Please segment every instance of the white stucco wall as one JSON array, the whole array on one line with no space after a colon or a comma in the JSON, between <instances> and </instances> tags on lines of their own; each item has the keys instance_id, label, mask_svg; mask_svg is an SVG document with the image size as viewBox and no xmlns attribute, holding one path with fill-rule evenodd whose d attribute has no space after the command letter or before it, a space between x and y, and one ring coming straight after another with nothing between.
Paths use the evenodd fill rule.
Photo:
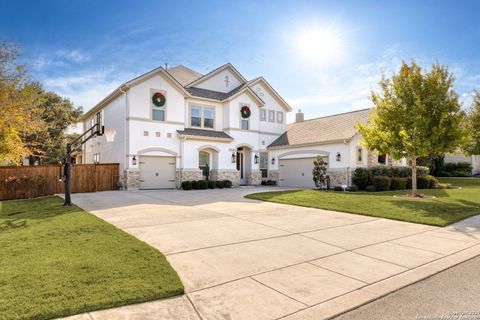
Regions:
<instances>
[{"instance_id":1,"label":"white stucco wall","mask_svg":"<svg viewBox=\"0 0 480 320\"><path fill-rule=\"evenodd\" d=\"M83 159L83 163L93 163L93 154L100 153L100 163L120 163L120 174L122 174L125 167L126 157L125 132L126 128L126 106L125 95L122 94L104 107L102 110L103 114L103 123L106 129L115 129L116 133L114 138L114 142L106 142L106 135L93 138L84 145ZM95 115L84 122L84 128L90 128L91 119L95 117Z\"/></svg>"},{"instance_id":2,"label":"white stucco wall","mask_svg":"<svg viewBox=\"0 0 480 320\"><path fill-rule=\"evenodd\" d=\"M229 70L226 69L195 85L195 87L221 92L229 92L237 87L241 84L241 80ZM227 75L229 81L228 86L226 85L225 78Z\"/></svg>"},{"instance_id":3,"label":"white stucco wall","mask_svg":"<svg viewBox=\"0 0 480 320\"><path fill-rule=\"evenodd\" d=\"M286 131L286 120L287 112L280 105L267 88L261 83L258 83L252 86L252 89L265 103L263 107L266 111L266 121L259 121L259 127L261 131L265 132L282 133ZM275 122L268 122L268 110L273 110L275 113ZM277 112L283 112L283 121L280 123L277 122Z\"/></svg>"}]
</instances>

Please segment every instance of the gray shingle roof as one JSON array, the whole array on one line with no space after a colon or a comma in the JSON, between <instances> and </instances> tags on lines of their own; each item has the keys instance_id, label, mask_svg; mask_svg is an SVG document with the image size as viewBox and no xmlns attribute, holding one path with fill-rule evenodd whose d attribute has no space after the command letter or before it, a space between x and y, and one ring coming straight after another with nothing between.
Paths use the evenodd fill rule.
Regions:
<instances>
[{"instance_id":1,"label":"gray shingle roof","mask_svg":"<svg viewBox=\"0 0 480 320\"><path fill-rule=\"evenodd\" d=\"M183 130L177 130L177 131L180 135L195 136L203 137L216 138L229 139L233 140L233 138L224 132L222 131L217 131L200 129L186 128Z\"/></svg>"},{"instance_id":2,"label":"gray shingle roof","mask_svg":"<svg viewBox=\"0 0 480 320\"><path fill-rule=\"evenodd\" d=\"M189 87L185 88L191 95L199 97L222 101L232 96L238 92L246 86L243 84L226 93L195 87Z\"/></svg>"},{"instance_id":3,"label":"gray shingle roof","mask_svg":"<svg viewBox=\"0 0 480 320\"><path fill-rule=\"evenodd\" d=\"M362 110L345 113L322 117L305 121L288 124L287 131L268 146L269 148L274 147L290 146L310 144L321 143L325 143L330 141L350 139L357 133L356 126L357 123L365 123L368 119L371 109L366 109Z\"/></svg>"}]
</instances>

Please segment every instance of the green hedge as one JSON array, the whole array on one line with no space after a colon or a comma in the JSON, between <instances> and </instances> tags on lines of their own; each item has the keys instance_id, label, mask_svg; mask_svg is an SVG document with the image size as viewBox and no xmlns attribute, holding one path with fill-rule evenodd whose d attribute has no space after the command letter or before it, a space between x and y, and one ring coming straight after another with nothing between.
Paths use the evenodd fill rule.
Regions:
<instances>
[{"instance_id":1,"label":"green hedge","mask_svg":"<svg viewBox=\"0 0 480 320\"><path fill-rule=\"evenodd\" d=\"M389 191L390 189L391 182L391 178L386 176L375 176L373 179L373 184L375 188L376 191Z\"/></svg>"},{"instance_id":2,"label":"green hedge","mask_svg":"<svg viewBox=\"0 0 480 320\"><path fill-rule=\"evenodd\" d=\"M407 179L407 178L394 177L392 178L391 179L390 190L402 190L406 189Z\"/></svg>"},{"instance_id":3,"label":"green hedge","mask_svg":"<svg viewBox=\"0 0 480 320\"><path fill-rule=\"evenodd\" d=\"M233 183L229 180L215 181L199 180L197 181L183 181L181 184L181 188L184 190L201 190L219 188L231 188Z\"/></svg>"},{"instance_id":4,"label":"green hedge","mask_svg":"<svg viewBox=\"0 0 480 320\"><path fill-rule=\"evenodd\" d=\"M439 175L445 177L467 177L472 175L472 165L469 163L463 162L459 162L461 163L449 163L445 164L443 169L440 173Z\"/></svg>"},{"instance_id":5,"label":"green hedge","mask_svg":"<svg viewBox=\"0 0 480 320\"><path fill-rule=\"evenodd\" d=\"M363 168L355 168L352 178L352 182L359 187L360 190L365 190L368 185L374 185L374 178L378 176L393 178L406 178L411 177L411 167L407 166L373 166L375 167ZM429 169L426 167L417 166L417 177L426 177L429 173Z\"/></svg>"}]
</instances>

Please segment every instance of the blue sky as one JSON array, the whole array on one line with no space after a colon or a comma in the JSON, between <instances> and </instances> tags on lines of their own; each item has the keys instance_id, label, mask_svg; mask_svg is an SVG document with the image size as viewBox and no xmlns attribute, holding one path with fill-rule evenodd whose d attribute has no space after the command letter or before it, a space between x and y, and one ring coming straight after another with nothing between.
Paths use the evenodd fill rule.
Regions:
<instances>
[{"instance_id":1,"label":"blue sky","mask_svg":"<svg viewBox=\"0 0 480 320\"><path fill-rule=\"evenodd\" d=\"M183 64L203 73L229 61L248 79L262 74L294 108L303 110L307 118L369 107L369 91L376 86L382 72L388 75L397 69L401 61L414 59L426 68L436 61L449 66L456 76L456 87L467 107L472 89L480 87L480 1L224 1L25 1L17 0L2 3L0 14L0 40L13 40L22 47L22 59L30 65L33 78L41 81L46 87L72 99L74 103L88 109L121 83L165 63L171 66Z\"/></svg>"}]
</instances>

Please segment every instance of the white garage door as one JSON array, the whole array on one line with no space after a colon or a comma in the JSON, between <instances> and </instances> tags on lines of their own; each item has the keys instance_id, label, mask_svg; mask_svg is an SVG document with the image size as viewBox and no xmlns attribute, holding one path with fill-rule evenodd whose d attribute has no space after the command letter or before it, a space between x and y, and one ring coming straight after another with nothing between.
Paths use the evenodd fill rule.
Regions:
<instances>
[{"instance_id":1,"label":"white garage door","mask_svg":"<svg viewBox=\"0 0 480 320\"><path fill-rule=\"evenodd\" d=\"M315 156L310 158L290 159L279 159L279 185L289 187L314 188L315 186L312 173L313 167L313 161L315 160Z\"/></svg>"},{"instance_id":2,"label":"white garage door","mask_svg":"<svg viewBox=\"0 0 480 320\"><path fill-rule=\"evenodd\" d=\"M139 160L140 178L140 189L151 189L172 188L176 188L175 179L176 168L175 163L175 157L147 156L140 156Z\"/></svg>"}]
</instances>

